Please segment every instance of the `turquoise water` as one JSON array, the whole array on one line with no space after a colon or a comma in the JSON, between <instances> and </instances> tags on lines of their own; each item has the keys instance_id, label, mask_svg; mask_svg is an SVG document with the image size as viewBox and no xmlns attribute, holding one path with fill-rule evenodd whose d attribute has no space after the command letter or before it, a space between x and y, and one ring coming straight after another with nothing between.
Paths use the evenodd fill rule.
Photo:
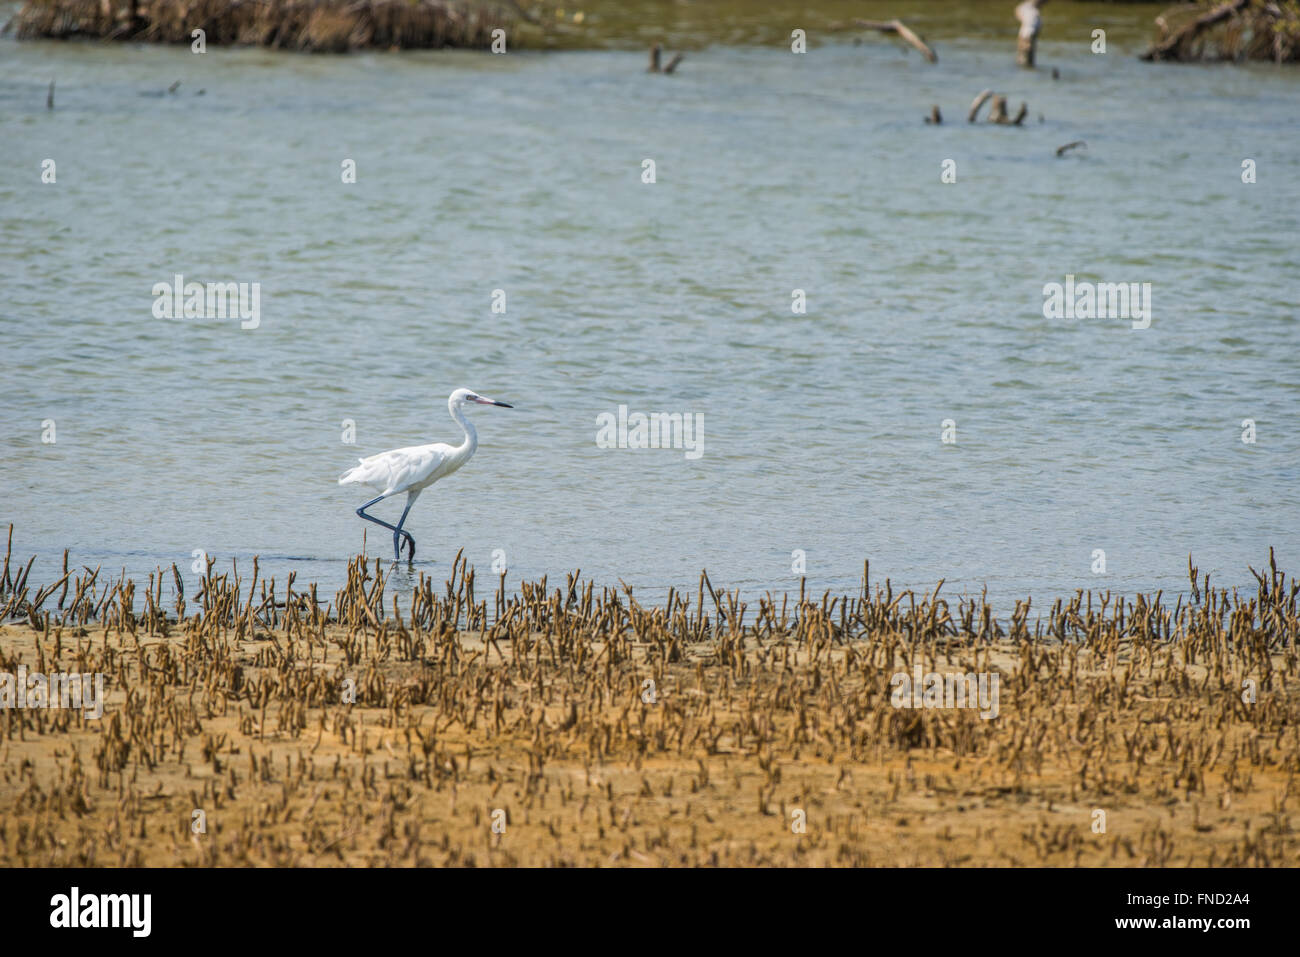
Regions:
<instances>
[{"instance_id":1,"label":"turquoise water","mask_svg":"<svg viewBox=\"0 0 1300 957\"><path fill-rule=\"evenodd\" d=\"M337 585L366 527L352 512L365 496L334 481L358 456L413 443L460 440L445 397L462 384L517 407L473 410L481 447L469 466L423 495L407 524L419 543L417 568L443 577L461 547L483 574L502 549L510 583L574 570L652 599L708 569L715 586L797 591L792 552L804 551L810 589L855 589L865 558L876 580L1010 599L1094 588L1181 590L1189 553L1223 585L1246 584L1274 544L1282 567L1300 570L1300 222L1300 70L1140 64L1132 46L1095 57L1084 42L1044 42L1038 73L1018 72L1003 39L949 40L932 67L887 41L854 45L843 36L798 57L778 47L705 47L671 77L646 76L642 51L485 54L442 52L335 57L0 40L0 413L0 524L15 524L14 553L41 557L33 580L50 581L66 547L76 563L139 574L206 552L219 561L260 554L263 574ZM1116 318L1047 320L1042 287L1070 275L1097 282L1151 282L1150 329ZM152 287L180 273L189 281L260 283L260 323L154 317ZM702 414L704 454L597 447L597 416L629 410ZM966 107L987 86L1030 108L1022 129L966 124ZM389 558L391 540L372 525L368 553ZM1256 161L1258 183L1241 183L1242 160ZM1088 146L1057 159L1055 147L1082 138ZM807 314L792 313L792 290L805 290ZM947 121L937 128L921 122L935 103ZM56 183L40 182L44 159L56 160ZM1246 418L1256 421L1256 444L1240 441ZM956 444L941 442L943 420L955 421ZM641 182L645 158L656 161L656 183ZM356 422L356 445L342 442L344 419ZM57 77L56 110L44 108L50 78ZM1094 549L1106 551L1106 574L1093 574ZM356 183L341 182L345 159L356 161ZM506 291L505 314L492 312L494 289ZM958 181L940 182L948 158Z\"/></svg>"}]
</instances>

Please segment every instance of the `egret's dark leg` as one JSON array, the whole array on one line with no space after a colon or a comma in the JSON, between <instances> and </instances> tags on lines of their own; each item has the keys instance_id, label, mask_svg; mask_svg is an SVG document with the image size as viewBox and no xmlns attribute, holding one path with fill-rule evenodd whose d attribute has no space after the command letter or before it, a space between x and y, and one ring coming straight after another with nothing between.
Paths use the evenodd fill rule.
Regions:
<instances>
[{"instance_id":1,"label":"egret's dark leg","mask_svg":"<svg viewBox=\"0 0 1300 957\"><path fill-rule=\"evenodd\" d=\"M404 532L398 527L366 513L365 509L370 507L385 499L387 496L382 495L360 506L356 511L359 517L384 527L394 532L395 557L400 559L400 551L397 544L399 535L404 535L409 540L413 555L414 540L408 533ZM407 511L409 511L411 501L408 497ZM404 522L406 515L404 511L403 516Z\"/></svg>"},{"instance_id":2,"label":"egret's dark leg","mask_svg":"<svg viewBox=\"0 0 1300 957\"><path fill-rule=\"evenodd\" d=\"M407 503L394 532L395 559L400 561L401 553L399 541L399 536L405 535L408 545L408 562L414 559L415 547L415 541L409 533L401 530L418 493L408 493Z\"/></svg>"}]
</instances>

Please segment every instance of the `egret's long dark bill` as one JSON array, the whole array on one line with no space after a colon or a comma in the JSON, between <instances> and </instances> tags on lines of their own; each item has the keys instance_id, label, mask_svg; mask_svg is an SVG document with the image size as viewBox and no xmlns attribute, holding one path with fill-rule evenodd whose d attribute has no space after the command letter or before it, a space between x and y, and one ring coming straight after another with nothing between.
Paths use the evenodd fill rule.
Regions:
<instances>
[{"instance_id":1,"label":"egret's long dark bill","mask_svg":"<svg viewBox=\"0 0 1300 957\"><path fill-rule=\"evenodd\" d=\"M493 400L491 404L500 407L513 409L514 407L512 405L499 401Z\"/></svg>"}]
</instances>

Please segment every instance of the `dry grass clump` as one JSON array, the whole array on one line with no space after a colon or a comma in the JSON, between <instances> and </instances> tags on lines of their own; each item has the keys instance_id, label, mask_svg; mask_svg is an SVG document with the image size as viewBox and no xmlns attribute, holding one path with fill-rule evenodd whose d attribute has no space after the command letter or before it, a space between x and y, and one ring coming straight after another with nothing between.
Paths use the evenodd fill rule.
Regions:
<instances>
[{"instance_id":1,"label":"dry grass clump","mask_svg":"<svg viewBox=\"0 0 1300 957\"><path fill-rule=\"evenodd\" d=\"M28 0L7 26L21 39L88 37L138 42L191 43L193 30L204 29L207 43L214 45L252 45L301 51L340 52L370 47L415 49L445 47L489 48L493 29L510 29L517 21L517 8L472 0L110 0Z\"/></svg>"},{"instance_id":2,"label":"dry grass clump","mask_svg":"<svg viewBox=\"0 0 1300 957\"><path fill-rule=\"evenodd\" d=\"M713 587L705 574L692 595L673 592L663 607L642 606L628 587L598 589L577 574L479 598L475 572L458 556L445 583L423 576L408 595L389 594L384 564L353 560L346 586L329 600L295 584L209 568L197 584L160 569L143 588L66 566L63 577L39 590L6 557L0 597L0 672L104 672L108 701L100 721L70 710L0 709L0 865L663 865L1164 865L1297 866L1300 852L1288 805L1300 761L1300 690L1297 654L1299 585L1270 565L1250 595L1216 589L1191 566L1188 601L1077 592L1032 620L1028 600L1001 622L982 599L958 601L871 585L866 568L858 596L760 596L754 603ZM894 708L890 680L912 670L996 674L1001 684L997 718L964 708Z\"/></svg>"}]
</instances>

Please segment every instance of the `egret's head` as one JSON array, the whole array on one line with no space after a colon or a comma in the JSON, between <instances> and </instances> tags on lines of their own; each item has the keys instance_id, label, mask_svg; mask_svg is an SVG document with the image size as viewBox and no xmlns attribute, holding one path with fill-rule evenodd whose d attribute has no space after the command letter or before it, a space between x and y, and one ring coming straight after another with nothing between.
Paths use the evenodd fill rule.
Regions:
<instances>
[{"instance_id":1,"label":"egret's head","mask_svg":"<svg viewBox=\"0 0 1300 957\"><path fill-rule=\"evenodd\" d=\"M454 391L449 398L449 407L454 408L460 407L467 402L485 405L512 408L509 404L485 397L465 388L461 388Z\"/></svg>"}]
</instances>

